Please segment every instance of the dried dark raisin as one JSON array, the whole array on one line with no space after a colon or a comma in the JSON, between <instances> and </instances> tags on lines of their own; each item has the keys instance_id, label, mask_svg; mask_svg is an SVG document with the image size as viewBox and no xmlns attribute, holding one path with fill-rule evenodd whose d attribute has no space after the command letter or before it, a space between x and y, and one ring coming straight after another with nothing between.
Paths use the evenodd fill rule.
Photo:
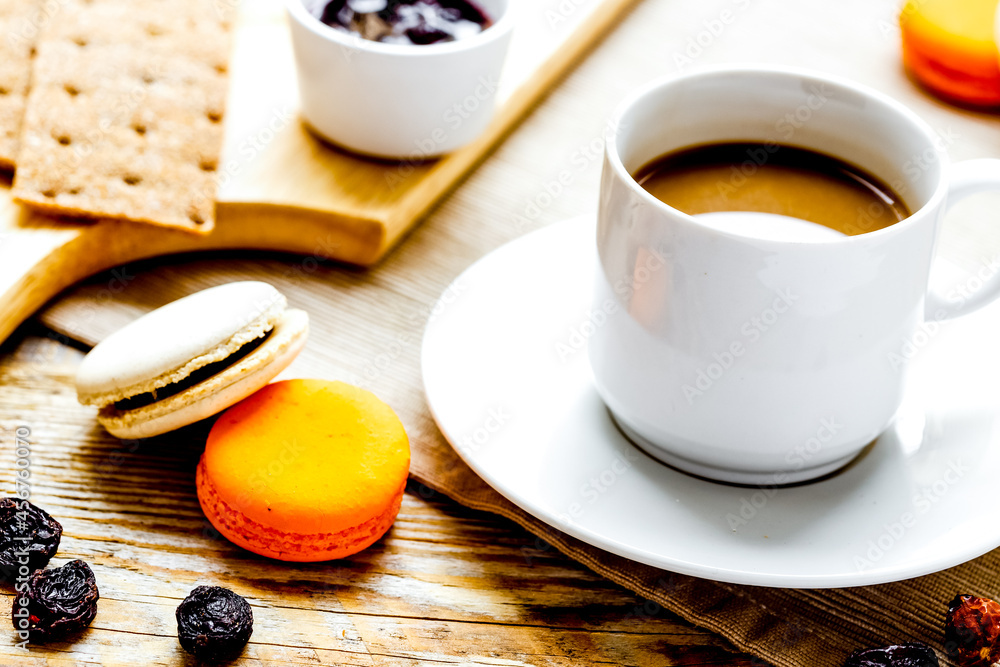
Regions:
<instances>
[{"instance_id":1,"label":"dried dark raisin","mask_svg":"<svg viewBox=\"0 0 1000 667\"><path fill-rule=\"evenodd\" d=\"M14 598L12 612L14 629L28 632L30 642L39 643L61 637L89 626L96 614L99 594L94 575L90 567L84 561L74 560L59 568L37 571L29 578L26 590Z\"/></svg>"},{"instance_id":2,"label":"dried dark raisin","mask_svg":"<svg viewBox=\"0 0 1000 667\"><path fill-rule=\"evenodd\" d=\"M197 586L177 608L176 613L179 641L184 650L202 660L211 661L231 660L240 654L252 635L253 627L253 614L250 606L244 598L227 589L214 586Z\"/></svg>"},{"instance_id":3,"label":"dried dark raisin","mask_svg":"<svg viewBox=\"0 0 1000 667\"><path fill-rule=\"evenodd\" d=\"M885 647L854 651L845 663L845 667L939 667L939 661L933 649L922 643L915 642L899 645L891 645Z\"/></svg>"},{"instance_id":4,"label":"dried dark raisin","mask_svg":"<svg viewBox=\"0 0 1000 667\"><path fill-rule=\"evenodd\" d=\"M1000 660L1000 604L988 598L981 598L969 595L959 595L950 603L946 618L945 637L945 652L962 667L991 666Z\"/></svg>"},{"instance_id":5,"label":"dried dark raisin","mask_svg":"<svg viewBox=\"0 0 1000 667\"><path fill-rule=\"evenodd\" d=\"M0 580L12 581L19 576L24 580L32 572L45 567L58 548L62 533L62 526L46 512L29 502L14 498L2 498L0 502Z\"/></svg>"}]
</instances>

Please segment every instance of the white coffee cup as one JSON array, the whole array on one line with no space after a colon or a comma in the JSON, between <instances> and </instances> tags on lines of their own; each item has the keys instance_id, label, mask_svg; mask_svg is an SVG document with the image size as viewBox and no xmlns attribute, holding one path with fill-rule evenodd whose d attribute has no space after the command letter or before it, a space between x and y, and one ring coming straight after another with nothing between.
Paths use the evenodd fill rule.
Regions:
<instances>
[{"instance_id":1,"label":"white coffee cup","mask_svg":"<svg viewBox=\"0 0 1000 667\"><path fill-rule=\"evenodd\" d=\"M285 0L290 20L304 120L321 136L354 152L382 158L421 160L451 152L475 140L486 128L494 115L498 86L514 23L509 0L482 0L478 3L495 22L479 34L451 42L425 45L384 44L334 29L320 22L306 7L323 7L327 0Z\"/></svg>"},{"instance_id":2,"label":"white coffee cup","mask_svg":"<svg viewBox=\"0 0 1000 667\"><path fill-rule=\"evenodd\" d=\"M624 433L647 452L672 466L709 479L746 484L789 484L825 475L846 464L888 427L902 400L907 365L898 363L902 345L921 327L973 310L999 296L1000 280L994 279L961 307L928 294L929 276L940 224L949 205L975 192L1000 189L1000 160L975 160L951 166L937 134L913 112L880 92L838 78L797 70L762 66L717 68L658 81L634 93L618 110L607 139L598 221L599 274L594 309L609 315L590 338L590 357L597 388ZM691 217L647 194L630 174L661 155L698 144L741 141L794 145L835 156L883 179L903 198L913 215L889 228L855 236L810 235L812 223L777 220L778 231L740 213ZM749 173L756 164L750 157L740 168Z\"/></svg>"}]
</instances>

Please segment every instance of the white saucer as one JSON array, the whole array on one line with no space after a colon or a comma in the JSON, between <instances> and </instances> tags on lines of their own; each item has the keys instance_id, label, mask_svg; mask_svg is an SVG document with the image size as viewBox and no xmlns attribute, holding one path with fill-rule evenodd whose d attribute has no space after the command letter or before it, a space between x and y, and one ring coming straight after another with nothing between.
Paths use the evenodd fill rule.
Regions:
<instances>
[{"instance_id":1,"label":"white saucer","mask_svg":"<svg viewBox=\"0 0 1000 667\"><path fill-rule=\"evenodd\" d=\"M454 282L439 303L425 333L422 363L427 399L440 429L466 462L496 490L536 517L596 547L664 569L725 582L795 588L845 587L883 583L935 572L977 557L1000 545L1000 527L993 493L1000 478L1000 351L995 342L1000 326L1000 308L988 308L911 340L917 349L907 397L894 426L847 468L824 480L792 488L731 487L688 476L646 456L619 432L593 387L585 341L595 324L589 313L596 263L593 219L565 221L520 238L482 259Z\"/></svg>"}]
</instances>

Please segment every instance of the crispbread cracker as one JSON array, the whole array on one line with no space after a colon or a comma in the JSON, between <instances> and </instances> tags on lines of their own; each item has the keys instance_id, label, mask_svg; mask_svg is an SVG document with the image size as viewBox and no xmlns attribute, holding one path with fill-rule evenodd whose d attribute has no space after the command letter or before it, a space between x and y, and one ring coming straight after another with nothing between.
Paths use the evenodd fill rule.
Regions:
<instances>
[{"instance_id":1,"label":"crispbread cracker","mask_svg":"<svg viewBox=\"0 0 1000 667\"><path fill-rule=\"evenodd\" d=\"M42 0L0 0L0 168L13 168L19 145L19 137L32 68L32 54L40 26L48 15L40 11Z\"/></svg>"},{"instance_id":2,"label":"crispbread cracker","mask_svg":"<svg viewBox=\"0 0 1000 667\"><path fill-rule=\"evenodd\" d=\"M208 233L214 224L217 164L221 153L231 27L212 2L199 0L103 0L64 0L65 4L40 37L22 133L14 186L14 198L33 207L66 215L124 219Z\"/></svg>"}]
</instances>

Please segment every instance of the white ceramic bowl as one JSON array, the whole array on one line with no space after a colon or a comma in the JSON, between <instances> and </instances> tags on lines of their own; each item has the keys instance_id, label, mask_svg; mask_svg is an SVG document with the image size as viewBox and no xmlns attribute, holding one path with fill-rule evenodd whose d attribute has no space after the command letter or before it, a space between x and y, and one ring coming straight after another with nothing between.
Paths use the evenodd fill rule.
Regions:
<instances>
[{"instance_id":1,"label":"white ceramic bowl","mask_svg":"<svg viewBox=\"0 0 1000 667\"><path fill-rule=\"evenodd\" d=\"M479 136L493 118L497 90L512 31L513 18L509 0L477 0L495 23L476 36L451 42L419 46L387 44L366 40L324 25L307 10L305 1L323 5L322 0L286 0L296 60L304 120L321 136L352 151L381 158L420 160L445 154L466 145Z\"/></svg>"}]
</instances>

